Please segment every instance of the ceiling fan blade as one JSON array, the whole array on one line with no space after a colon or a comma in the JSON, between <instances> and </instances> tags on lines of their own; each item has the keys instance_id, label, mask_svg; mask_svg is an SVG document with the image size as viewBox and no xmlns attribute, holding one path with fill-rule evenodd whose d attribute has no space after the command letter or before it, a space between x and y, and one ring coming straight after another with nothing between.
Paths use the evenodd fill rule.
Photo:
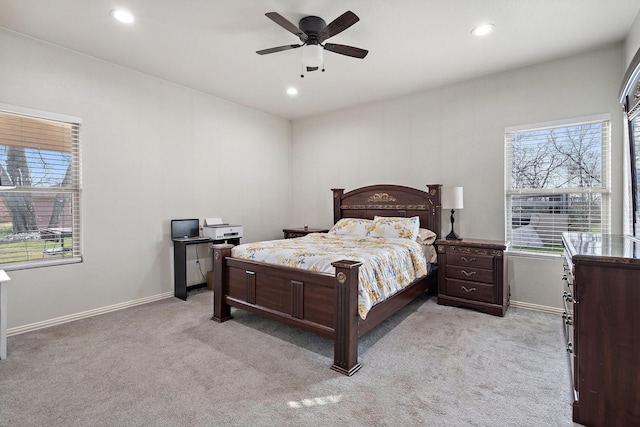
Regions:
<instances>
[{"instance_id":1,"label":"ceiling fan blade","mask_svg":"<svg viewBox=\"0 0 640 427\"><path fill-rule=\"evenodd\" d=\"M303 42L307 40L307 35L295 25L289 21L277 12L269 12L265 14L265 15L277 24L293 34L299 37Z\"/></svg>"},{"instance_id":2,"label":"ceiling fan blade","mask_svg":"<svg viewBox=\"0 0 640 427\"><path fill-rule=\"evenodd\" d=\"M293 45L287 45L276 47L256 51L257 54L262 55L274 53L288 50L297 48L303 46L300 44L295 44Z\"/></svg>"},{"instance_id":3,"label":"ceiling fan blade","mask_svg":"<svg viewBox=\"0 0 640 427\"><path fill-rule=\"evenodd\" d=\"M368 50L361 49L356 47L338 44L324 43L324 49L336 53L344 55L362 59L368 54Z\"/></svg>"},{"instance_id":4,"label":"ceiling fan blade","mask_svg":"<svg viewBox=\"0 0 640 427\"><path fill-rule=\"evenodd\" d=\"M349 10L342 15L337 18L330 23L323 29L319 32L318 37L321 42L345 30L359 21L359 17Z\"/></svg>"}]
</instances>

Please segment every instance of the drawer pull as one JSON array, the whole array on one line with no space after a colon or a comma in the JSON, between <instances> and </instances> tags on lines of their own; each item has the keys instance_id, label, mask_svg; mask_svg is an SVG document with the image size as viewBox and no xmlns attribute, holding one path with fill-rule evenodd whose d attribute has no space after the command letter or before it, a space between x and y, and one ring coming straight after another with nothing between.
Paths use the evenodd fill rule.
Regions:
<instances>
[{"instance_id":1,"label":"drawer pull","mask_svg":"<svg viewBox=\"0 0 640 427\"><path fill-rule=\"evenodd\" d=\"M464 275L468 277L471 276L475 275L476 273L476 271L468 272L464 270L461 270L461 271Z\"/></svg>"},{"instance_id":2,"label":"drawer pull","mask_svg":"<svg viewBox=\"0 0 640 427\"><path fill-rule=\"evenodd\" d=\"M467 258L463 256L461 258L463 261L471 263L471 262L475 262L476 260L476 258Z\"/></svg>"},{"instance_id":3,"label":"drawer pull","mask_svg":"<svg viewBox=\"0 0 640 427\"><path fill-rule=\"evenodd\" d=\"M466 288L465 286L461 286L461 287L464 291L468 293L471 292L475 291L477 289L475 288Z\"/></svg>"}]
</instances>

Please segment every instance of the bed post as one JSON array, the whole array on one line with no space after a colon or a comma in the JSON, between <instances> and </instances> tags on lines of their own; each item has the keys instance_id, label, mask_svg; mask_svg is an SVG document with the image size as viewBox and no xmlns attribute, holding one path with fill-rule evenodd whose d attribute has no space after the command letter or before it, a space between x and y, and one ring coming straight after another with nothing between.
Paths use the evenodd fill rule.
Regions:
<instances>
[{"instance_id":1,"label":"bed post","mask_svg":"<svg viewBox=\"0 0 640 427\"><path fill-rule=\"evenodd\" d=\"M358 343L358 273L361 262L349 260L342 260L331 263L336 268L335 285L335 314L334 337L334 363L330 368L345 375L350 376L359 370L361 366L357 361Z\"/></svg>"},{"instance_id":2,"label":"bed post","mask_svg":"<svg viewBox=\"0 0 640 427\"><path fill-rule=\"evenodd\" d=\"M433 198L432 205L430 208L432 213L433 219L432 231L434 231L439 237L442 231L441 226L441 184L430 184L432 185L427 185L428 191Z\"/></svg>"},{"instance_id":3,"label":"bed post","mask_svg":"<svg viewBox=\"0 0 640 427\"><path fill-rule=\"evenodd\" d=\"M344 191L344 189L332 189L333 194L334 216L334 224L338 222L342 217L341 212L341 202Z\"/></svg>"},{"instance_id":4,"label":"bed post","mask_svg":"<svg viewBox=\"0 0 640 427\"><path fill-rule=\"evenodd\" d=\"M230 306L225 303L224 284L225 286L225 270L224 266L225 262L225 258L231 256L231 249L235 245L227 244L215 244L210 246L213 250L214 291L213 306L213 315L212 320L219 322L223 322L232 318L230 314Z\"/></svg>"}]
</instances>

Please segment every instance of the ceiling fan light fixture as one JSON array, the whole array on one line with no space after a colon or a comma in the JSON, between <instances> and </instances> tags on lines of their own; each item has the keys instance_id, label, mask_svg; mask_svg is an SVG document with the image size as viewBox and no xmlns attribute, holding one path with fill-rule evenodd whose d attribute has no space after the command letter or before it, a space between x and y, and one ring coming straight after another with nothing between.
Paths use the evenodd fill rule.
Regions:
<instances>
[{"instance_id":1,"label":"ceiling fan light fixture","mask_svg":"<svg viewBox=\"0 0 640 427\"><path fill-rule=\"evenodd\" d=\"M302 62L305 67L318 67L322 66L323 62L323 48L318 44L313 45L307 45L303 47L303 55Z\"/></svg>"},{"instance_id":2,"label":"ceiling fan light fixture","mask_svg":"<svg viewBox=\"0 0 640 427\"><path fill-rule=\"evenodd\" d=\"M473 35L478 36L484 36L492 32L495 28L496 27L492 24L488 23L486 24L482 24L474 28L471 32Z\"/></svg>"}]
</instances>

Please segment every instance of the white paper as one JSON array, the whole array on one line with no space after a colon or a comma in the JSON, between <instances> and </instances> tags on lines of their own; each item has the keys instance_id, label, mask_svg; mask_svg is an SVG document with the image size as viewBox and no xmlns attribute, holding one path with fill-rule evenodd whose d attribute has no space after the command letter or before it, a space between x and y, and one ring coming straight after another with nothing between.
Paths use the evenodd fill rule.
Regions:
<instances>
[{"instance_id":1,"label":"white paper","mask_svg":"<svg viewBox=\"0 0 640 427\"><path fill-rule=\"evenodd\" d=\"M213 217L211 218L205 218L204 221L204 226L208 226L215 225L223 224L222 218L217 218Z\"/></svg>"}]
</instances>

